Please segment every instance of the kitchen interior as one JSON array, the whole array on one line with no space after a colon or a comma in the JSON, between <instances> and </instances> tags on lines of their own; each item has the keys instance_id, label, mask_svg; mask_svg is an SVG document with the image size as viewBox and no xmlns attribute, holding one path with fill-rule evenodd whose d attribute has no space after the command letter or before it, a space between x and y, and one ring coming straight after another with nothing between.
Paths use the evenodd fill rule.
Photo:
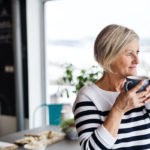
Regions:
<instances>
[{"instance_id":1,"label":"kitchen interior","mask_svg":"<svg viewBox=\"0 0 150 150\"><path fill-rule=\"evenodd\" d=\"M65 150L72 148L75 150L79 149L77 139L77 135L72 135L72 140L68 140L60 130L60 117L64 116L72 119L72 103L75 98L75 94L71 96L72 102L67 99L65 101L60 98L58 103L58 96L55 91L48 95L48 89L47 87L50 83L46 73L46 45L46 29L49 24L45 27L46 19L45 15L47 13L45 9L47 1L52 2L52 7L55 6L54 2L60 2L57 0L0 0L0 141L11 143L18 142L19 144L23 142L18 140L24 139L25 135L30 134L37 137L46 136L50 139L45 143L46 149L50 149L54 150L60 147ZM142 39L142 47L144 51L141 56L145 58L149 55L150 39L148 35L144 37L141 33ZM139 69L141 74L146 74L150 75L150 70L148 66L150 62L145 59L141 61L143 66ZM87 37L85 41L93 44L94 38L99 31L99 27L95 32L95 36ZM22 146L13 147L13 149L22 149L26 148ZM53 141L51 137L55 136L57 134L59 138ZM87 58L91 57L91 51L86 55ZM82 58L84 58L85 52L80 52ZM135 27L135 23L131 21L131 26ZM61 68L59 63L54 66ZM93 59L89 61L95 64L95 63ZM108 23L104 21L103 26ZM148 24L144 27L148 29ZM80 65L78 60L76 65ZM48 104L51 100L52 105ZM52 86L48 87L50 91ZM56 122L53 119L58 118ZM69 62L72 58L68 58ZM55 85L52 90L53 91L55 89ZM142 69L144 65L145 70ZM54 106L54 113L52 111ZM60 113L57 115L56 111ZM66 50L65 52L71 53ZM87 48L87 45L83 48ZM92 49L91 45L89 49ZM27 146L26 149L30 149ZM59 3L63 2L63 0ZM55 77L54 71L53 73Z\"/></svg>"}]
</instances>

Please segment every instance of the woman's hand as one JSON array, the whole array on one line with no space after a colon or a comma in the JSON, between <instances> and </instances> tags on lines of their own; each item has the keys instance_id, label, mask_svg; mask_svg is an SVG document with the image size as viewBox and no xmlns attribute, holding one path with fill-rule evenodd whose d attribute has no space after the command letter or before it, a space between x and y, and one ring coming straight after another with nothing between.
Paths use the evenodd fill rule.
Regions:
<instances>
[{"instance_id":1,"label":"woman's hand","mask_svg":"<svg viewBox=\"0 0 150 150\"><path fill-rule=\"evenodd\" d=\"M137 93L138 89L144 84L144 81L141 81L140 83L135 86L135 87L130 90L126 92L125 91L121 92L119 96L118 96L114 105L113 108L114 109L119 112L124 114L126 112L132 109L143 106L144 105L149 102L150 102L150 85L146 87L147 88L143 91Z\"/></svg>"},{"instance_id":2,"label":"woman's hand","mask_svg":"<svg viewBox=\"0 0 150 150\"><path fill-rule=\"evenodd\" d=\"M150 102L150 85L146 87L146 89L144 91L140 92L137 93L138 89L144 84L144 81L141 81L140 83L133 88L127 92L124 91L120 93L120 94L117 98L115 103L112 108L109 114L103 124L104 126L112 136L116 138L118 134L118 131L121 120L124 113L132 109L143 106L147 103Z\"/></svg>"}]
</instances>

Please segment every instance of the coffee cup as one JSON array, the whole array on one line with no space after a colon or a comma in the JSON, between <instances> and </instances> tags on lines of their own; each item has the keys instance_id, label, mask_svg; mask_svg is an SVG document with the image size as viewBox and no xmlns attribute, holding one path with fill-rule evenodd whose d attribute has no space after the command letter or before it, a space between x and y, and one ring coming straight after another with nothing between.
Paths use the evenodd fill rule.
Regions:
<instances>
[{"instance_id":1,"label":"coffee cup","mask_svg":"<svg viewBox=\"0 0 150 150\"><path fill-rule=\"evenodd\" d=\"M144 80L144 84L139 88L137 92L143 91L150 83L150 78L145 76L127 76L126 79L126 81L124 85L124 90L127 91L131 89L137 85L141 80Z\"/></svg>"}]
</instances>

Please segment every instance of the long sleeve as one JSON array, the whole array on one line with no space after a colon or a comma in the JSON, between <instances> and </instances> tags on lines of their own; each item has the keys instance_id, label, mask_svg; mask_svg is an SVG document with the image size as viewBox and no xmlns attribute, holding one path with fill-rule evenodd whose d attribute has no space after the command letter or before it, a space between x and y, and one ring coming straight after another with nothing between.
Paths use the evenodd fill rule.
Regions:
<instances>
[{"instance_id":1,"label":"long sleeve","mask_svg":"<svg viewBox=\"0 0 150 150\"><path fill-rule=\"evenodd\" d=\"M150 102L146 104L145 107L148 114L150 117Z\"/></svg>"},{"instance_id":2,"label":"long sleeve","mask_svg":"<svg viewBox=\"0 0 150 150\"><path fill-rule=\"evenodd\" d=\"M103 125L103 122L108 114L108 112L103 112L97 109L94 103L90 100L88 96L82 94L78 96L73 110L75 118L75 122L79 138L79 141L81 146L83 150L107 150L111 148L114 144L116 140L105 128Z\"/></svg>"},{"instance_id":3,"label":"long sleeve","mask_svg":"<svg viewBox=\"0 0 150 150\"><path fill-rule=\"evenodd\" d=\"M75 122L79 138L79 140L82 150L107 150L111 149L116 150L120 150L125 149L123 150L144 149L150 149L150 103L149 103L142 107L136 108L125 113L123 117L122 118L119 128L117 138L115 139L108 131L103 125L103 123L106 119L115 101L119 94L118 92L113 92L105 91L99 88L95 85L91 85L89 86L83 87L79 92L76 99L74 103L73 109L75 120Z\"/></svg>"}]
</instances>

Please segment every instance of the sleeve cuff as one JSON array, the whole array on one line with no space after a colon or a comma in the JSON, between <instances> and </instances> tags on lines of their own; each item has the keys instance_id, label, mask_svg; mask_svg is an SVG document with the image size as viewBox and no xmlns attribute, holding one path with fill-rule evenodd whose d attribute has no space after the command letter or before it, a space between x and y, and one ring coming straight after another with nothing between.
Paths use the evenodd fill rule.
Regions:
<instances>
[{"instance_id":1,"label":"sleeve cuff","mask_svg":"<svg viewBox=\"0 0 150 150\"><path fill-rule=\"evenodd\" d=\"M148 102L145 106L146 109L149 110L150 110L150 102Z\"/></svg>"},{"instance_id":2,"label":"sleeve cuff","mask_svg":"<svg viewBox=\"0 0 150 150\"><path fill-rule=\"evenodd\" d=\"M116 142L116 138L113 137L102 124L96 131L98 136L99 137L101 142L102 142L102 144L109 148L111 148L114 144Z\"/></svg>"}]
</instances>

